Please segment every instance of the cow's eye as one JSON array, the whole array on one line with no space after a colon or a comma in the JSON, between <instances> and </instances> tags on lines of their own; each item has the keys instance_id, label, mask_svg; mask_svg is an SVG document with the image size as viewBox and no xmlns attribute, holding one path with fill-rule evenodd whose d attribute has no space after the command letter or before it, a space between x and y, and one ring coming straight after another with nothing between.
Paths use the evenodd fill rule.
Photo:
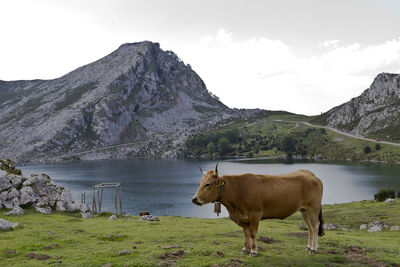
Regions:
<instances>
[{"instance_id":1,"label":"cow's eye","mask_svg":"<svg viewBox=\"0 0 400 267\"><path fill-rule=\"evenodd\" d=\"M210 183L206 183L206 185L204 186L209 187L210 185Z\"/></svg>"}]
</instances>

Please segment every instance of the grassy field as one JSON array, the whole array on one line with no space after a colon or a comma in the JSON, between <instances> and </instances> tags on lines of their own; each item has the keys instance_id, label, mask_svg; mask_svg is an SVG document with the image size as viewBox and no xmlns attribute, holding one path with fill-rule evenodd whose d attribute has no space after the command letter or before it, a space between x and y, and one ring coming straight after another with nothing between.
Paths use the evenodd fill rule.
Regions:
<instances>
[{"instance_id":1,"label":"grassy field","mask_svg":"<svg viewBox=\"0 0 400 267\"><path fill-rule=\"evenodd\" d=\"M260 239L258 243L260 255L255 258L239 254L243 243L242 230L227 218L205 219L178 217L161 217L159 222L140 221L137 216L123 216L113 221L108 220L109 214L104 214L91 219L86 219L64 214L42 215L29 210L23 215L18 217L6 216L4 210L0 210L0 217L11 222L17 222L21 225L9 232L0 232L0 263L4 266L55 266L400 266L400 231L387 231L371 233L358 229L361 224L380 220L391 226L400 224L400 200L393 204L379 203L372 201L366 201L334 205L324 205L323 210L325 223L336 223L347 229L328 231L320 240L320 247L318 255L310 256L304 249L307 242L307 233L300 215L296 214L285 220L266 220L261 222L258 235Z\"/></svg>"}]
</instances>

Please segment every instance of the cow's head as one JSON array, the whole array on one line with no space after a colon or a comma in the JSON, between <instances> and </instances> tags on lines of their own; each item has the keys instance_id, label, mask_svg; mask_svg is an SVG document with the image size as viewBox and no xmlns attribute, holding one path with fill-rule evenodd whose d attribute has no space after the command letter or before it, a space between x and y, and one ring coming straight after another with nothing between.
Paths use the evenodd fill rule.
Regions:
<instances>
[{"instance_id":1,"label":"cow's head","mask_svg":"<svg viewBox=\"0 0 400 267\"><path fill-rule=\"evenodd\" d=\"M193 203L197 205L201 205L205 204L219 200L222 188L225 182L223 179L218 176L218 163L215 168L215 171L211 170L205 172L200 169L203 175L204 175L202 179L199 187L197 191L192 200Z\"/></svg>"}]
</instances>

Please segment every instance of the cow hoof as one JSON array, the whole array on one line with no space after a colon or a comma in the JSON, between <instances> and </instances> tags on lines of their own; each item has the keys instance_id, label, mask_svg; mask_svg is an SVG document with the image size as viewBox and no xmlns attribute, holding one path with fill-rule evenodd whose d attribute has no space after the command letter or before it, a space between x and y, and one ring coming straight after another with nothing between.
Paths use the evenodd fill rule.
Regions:
<instances>
[{"instance_id":1,"label":"cow hoof","mask_svg":"<svg viewBox=\"0 0 400 267\"><path fill-rule=\"evenodd\" d=\"M254 251L250 253L250 257L254 257L258 256L258 252L254 252Z\"/></svg>"},{"instance_id":2,"label":"cow hoof","mask_svg":"<svg viewBox=\"0 0 400 267\"><path fill-rule=\"evenodd\" d=\"M305 248L306 251L310 251L311 249L308 247Z\"/></svg>"},{"instance_id":3,"label":"cow hoof","mask_svg":"<svg viewBox=\"0 0 400 267\"><path fill-rule=\"evenodd\" d=\"M318 252L316 250L310 250L309 255L314 255Z\"/></svg>"}]
</instances>

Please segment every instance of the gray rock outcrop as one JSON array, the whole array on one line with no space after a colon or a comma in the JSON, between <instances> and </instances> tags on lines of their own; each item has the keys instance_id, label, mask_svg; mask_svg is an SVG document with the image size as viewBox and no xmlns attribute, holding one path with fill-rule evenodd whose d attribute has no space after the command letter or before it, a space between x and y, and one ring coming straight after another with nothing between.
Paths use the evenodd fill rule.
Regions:
<instances>
[{"instance_id":1,"label":"gray rock outcrop","mask_svg":"<svg viewBox=\"0 0 400 267\"><path fill-rule=\"evenodd\" d=\"M400 142L400 132L397 130L400 124L400 74L380 73L374 80L370 87L363 92L360 96L356 97L345 103L332 109L318 117L317 121L323 121L329 126L335 128L357 135L372 138L377 138L396 142Z\"/></svg>"},{"instance_id":2,"label":"gray rock outcrop","mask_svg":"<svg viewBox=\"0 0 400 267\"><path fill-rule=\"evenodd\" d=\"M24 212L21 206L32 206L37 212L45 214L51 214L54 210L60 212L74 212L78 211L85 214L85 217L90 212L89 208L86 204L74 202L69 190L52 182L49 176L45 174L37 175L31 175L31 177L27 177L11 174L0 176L0 208L11 209L6 215L20 215Z\"/></svg>"}]
</instances>

